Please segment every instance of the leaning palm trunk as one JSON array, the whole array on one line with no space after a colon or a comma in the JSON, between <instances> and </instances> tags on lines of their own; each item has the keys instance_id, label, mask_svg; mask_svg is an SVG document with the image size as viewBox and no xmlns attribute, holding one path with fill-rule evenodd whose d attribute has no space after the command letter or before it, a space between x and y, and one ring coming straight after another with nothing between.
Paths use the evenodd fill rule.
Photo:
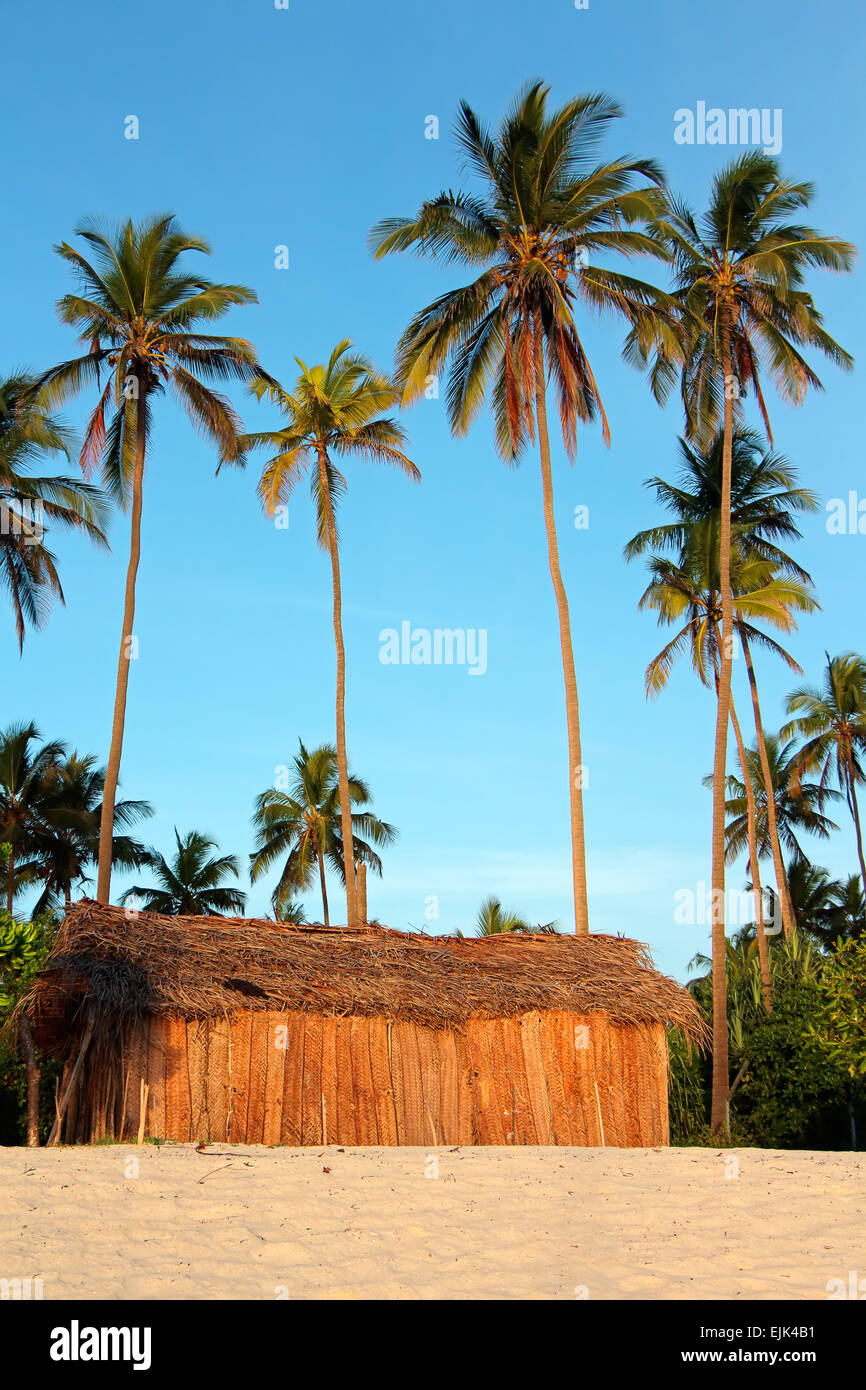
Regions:
<instances>
[{"instance_id":1,"label":"leaning palm trunk","mask_svg":"<svg viewBox=\"0 0 866 1390\"><path fill-rule=\"evenodd\" d=\"M756 927L764 1006L767 1012L772 1012L771 983L768 948L765 929L763 906L763 894L760 873L757 843L756 814L754 791L747 759L746 750L740 726L732 699L731 704L731 721L737 744L747 804L749 859L755 909Z\"/></svg>"},{"instance_id":2,"label":"leaning palm trunk","mask_svg":"<svg viewBox=\"0 0 866 1390\"><path fill-rule=\"evenodd\" d=\"M133 631L137 573L140 559L142 495L146 445L146 412L145 385L140 381L136 412L136 452L133 481L130 550L126 581L123 623L117 671L116 692L110 749L103 792L98 855L97 901L107 904L110 898L115 803L122 752L131 651L130 639Z\"/></svg>"},{"instance_id":3,"label":"leaning palm trunk","mask_svg":"<svg viewBox=\"0 0 866 1390\"><path fill-rule=\"evenodd\" d=\"M866 895L866 865L864 861L860 818L855 786L855 771L850 740L846 746L846 755L849 804L855 827L857 848L863 886Z\"/></svg>"},{"instance_id":4,"label":"leaning palm trunk","mask_svg":"<svg viewBox=\"0 0 866 1390\"><path fill-rule=\"evenodd\" d=\"M561 575L555 522L550 452L546 410L545 383L540 314L536 310L535 329L535 398L542 476L544 513L548 544L549 566L557 603L565 685L570 774L570 797L575 929L576 935L588 935L589 931L582 790L582 762L578 698L567 595Z\"/></svg>"},{"instance_id":5,"label":"leaning palm trunk","mask_svg":"<svg viewBox=\"0 0 866 1390\"><path fill-rule=\"evenodd\" d=\"M725 788L727 753L727 732L730 715L731 698L733 609L730 576L732 441L733 415L730 334L728 325L723 325L724 434L719 556L722 632L713 778L712 913L713 1068L712 1077L711 1126L716 1133L728 1129L728 1099L730 1085L728 1055L725 906Z\"/></svg>"},{"instance_id":6,"label":"leaning palm trunk","mask_svg":"<svg viewBox=\"0 0 866 1390\"><path fill-rule=\"evenodd\" d=\"M777 895L781 910L785 939L791 939L794 925L794 917L779 836L774 788L764 734L756 678L750 650L745 634L741 632L740 636L747 669L754 715L758 751L764 784L767 812L767 824L777 885Z\"/></svg>"},{"instance_id":7,"label":"leaning palm trunk","mask_svg":"<svg viewBox=\"0 0 866 1390\"><path fill-rule=\"evenodd\" d=\"M336 744L341 821L347 904L347 924L354 927L357 923L354 865L354 849L345 726L345 654L341 616L341 588L338 544L332 503L326 467L324 450L319 450L320 482L326 517L327 535L332 568L333 588L333 620L337 660L336 709Z\"/></svg>"}]
</instances>

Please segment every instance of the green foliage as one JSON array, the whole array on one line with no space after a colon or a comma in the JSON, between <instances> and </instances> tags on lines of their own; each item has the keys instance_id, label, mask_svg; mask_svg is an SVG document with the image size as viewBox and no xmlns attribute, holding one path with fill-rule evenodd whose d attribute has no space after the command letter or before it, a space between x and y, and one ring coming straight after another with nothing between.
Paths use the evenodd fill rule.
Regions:
<instances>
[{"instance_id":1,"label":"green foliage","mask_svg":"<svg viewBox=\"0 0 866 1390\"><path fill-rule=\"evenodd\" d=\"M840 941L817 983L817 1002L813 1022L808 1032L821 1053L848 1078L852 1092L859 1095L866 1078L866 939Z\"/></svg>"},{"instance_id":2,"label":"green foliage","mask_svg":"<svg viewBox=\"0 0 866 1390\"><path fill-rule=\"evenodd\" d=\"M2 1031L16 1003L20 999L43 964L50 950L56 926L53 916L47 915L30 922L17 922L6 910L0 910L0 1143L23 1143L26 1131L26 1073L23 1059L18 1055L13 1038ZM54 1117L54 1085L60 1069L58 1062L48 1061L40 1065L40 1136L45 1139ZM1 853L7 846L0 846Z\"/></svg>"}]
</instances>

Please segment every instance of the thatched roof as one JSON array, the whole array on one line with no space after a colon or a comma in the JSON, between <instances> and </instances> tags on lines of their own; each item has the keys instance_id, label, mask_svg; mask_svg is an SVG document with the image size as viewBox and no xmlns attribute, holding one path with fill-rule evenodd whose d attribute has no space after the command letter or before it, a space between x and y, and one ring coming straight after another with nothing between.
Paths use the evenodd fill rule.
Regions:
<instances>
[{"instance_id":1,"label":"thatched roof","mask_svg":"<svg viewBox=\"0 0 866 1390\"><path fill-rule=\"evenodd\" d=\"M635 941L604 935L586 937L516 934L466 939L394 931L372 925L359 929L290 926L261 920L214 917L181 918L142 913L134 915L84 899L68 911L46 966L22 1004L31 1016L39 1043L47 1050L59 1048L84 1006L99 1027L121 1027L128 1019L146 1013L198 1018L249 1010L298 1010L330 1015L376 1016L439 1028L458 1027L470 1017L509 1017L535 1010L603 1011L618 1023L675 1022L697 1039L705 1032L701 1014L688 992L653 968L647 949Z\"/></svg>"}]
</instances>

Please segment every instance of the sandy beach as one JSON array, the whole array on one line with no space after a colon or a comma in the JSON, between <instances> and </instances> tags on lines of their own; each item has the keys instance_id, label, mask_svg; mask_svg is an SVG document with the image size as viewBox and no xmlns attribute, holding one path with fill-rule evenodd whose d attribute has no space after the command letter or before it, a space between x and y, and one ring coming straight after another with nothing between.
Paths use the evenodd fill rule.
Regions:
<instances>
[{"instance_id":1,"label":"sandy beach","mask_svg":"<svg viewBox=\"0 0 866 1390\"><path fill-rule=\"evenodd\" d=\"M44 1299L373 1299L640 1299L739 1298L826 1299L832 1279L849 1284L851 1270L866 1274L866 1156L848 1153L757 1150L532 1148L297 1150L247 1146L199 1153L190 1145L0 1149L0 1278L40 1278Z\"/></svg>"}]
</instances>

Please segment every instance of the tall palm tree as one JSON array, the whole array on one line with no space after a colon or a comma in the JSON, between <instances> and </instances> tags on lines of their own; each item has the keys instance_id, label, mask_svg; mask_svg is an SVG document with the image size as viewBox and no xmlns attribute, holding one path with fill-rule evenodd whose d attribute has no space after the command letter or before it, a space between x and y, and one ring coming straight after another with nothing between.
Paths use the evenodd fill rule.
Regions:
<instances>
[{"instance_id":1,"label":"tall palm tree","mask_svg":"<svg viewBox=\"0 0 866 1390\"><path fill-rule=\"evenodd\" d=\"M170 862L156 849L149 850L145 861L156 877L158 886L132 886L121 895L122 904L133 898L142 903L142 911L168 915L189 916L210 915L243 915L246 896L244 892L224 885L226 878L239 876L239 860L233 855L212 856L209 852L218 848L217 841L201 832L193 830L182 837L175 827L176 850Z\"/></svg>"},{"instance_id":2,"label":"tall palm tree","mask_svg":"<svg viewBox=\"0 0 866 1390\"><path fill-rule=\"evenodd\" d=\"M351 850L346 854L337 755L333 745L327 744L309 751L299 740L299 752L293 760L294 775L288 789L268 789L257 798L253 822L256 833L256 849L251 857L250 882L255 883L279 860L286 857L271 901L275 912L282 920L291 920L292 894L309 888L318 874L322 898L324 925L330 925L325 869L331 867L345 884L348 864L362 863L381 876L382 863L373 846L382 847L395 842L397 830L365 809L351 812ZM369 807L373 799L367 782L350 775L348 779L349 806Z\"/></svg>"},{"instance_id":3,"label":"tall palm tree","mask_svg":"<svg viewBox=\"0 0 866 1390\"><path fill-rule=\"evenodd\" d=\"M780 737L805 739L796 761L798 779L808 772L819 773L819 787L827 789L833 777L844 794L854 823L862 882L866 892L866 872L856 786L864 780L862 758L866 748L866 660L853 652L832 658L827 653L827 663L821 688L802 687L789 694L786 703L786 712L797 716L784 726Z\"/></svg>"},{"instance_id":4,"label":"tall palm tree","mask_svg":"<svg viewBox=\"0 0 866 1390\"><path fill-rule=\"evenodd\" d=\"M840 793L805 781L798 774L798 757L793 740L784 743L776 736L766 735L766 750L770 763L777 826L782 846L796 858L807 858L796 835L803 831L825 840L839 827L822 811L828 800L840 799ZM746 844L746 802L748 783L729 775L727 786L727 854L729 862L735 860ZM771 853L766 790L759 753L756 746L746 750L747 777L752 789L756 811L757 846L759 856L766 857Z\"/></svg>"},{"instance_id":5,"label":"tall palm tree","mask_svg":"<svg viewBox=\"0 0 866 1390\"><path fill-rule=\"evenodd\" d=\"M663 254L657 241L639 226L658 212L660 172L652 161L621 158L597 164L596 149L609 124L623 113L605 94L581 95L555 110L548 106L548 87L536 81L522 89L496 131L491 133L465 101L459 109L455 133L469 173L481 182L481 193L445 191L422 205L415 217L384 219L370 233L376 257L406 250L481 270L471 283L446 293L415 316L402 336L397 355L405 402L415 400L449 362L448 413L453 433L465 436L485 399L490 399L497 446L506 463L515 464L538 436L549 565L557 608L566 698L575 930L582 935L589 931L581 778L582 756L578 697L568 601L561 571L555 521L547 406L548 381L554 386L566 454L574 460L578 425L600 417L605 445L610 441L608 423L599 388L575 322L575 308L616 312L630 324L654 314L666 298L639 280L594 264L597 255Z\"/></svg>"},{"instance_id":6,"label":"tall palm tree","mask_svg":"<svg viewBox=\"0 0 866 1390\"><path fill-rule=\"evenodd\" d=\"M38 630L48 618L53 597L65 602L55 558L45 543L45 531L53 526L80 531L99 546L108 546L103 531L105 507L99 490L90 484L64 476L35 476L31 469L45 454L71 455L71 434L59 419L44 410L37 403L34 378L22 371L0 379L0 584L9 591L20 653L28 624Z\"/></svg>"},{"instance_id":7,"label":"tall palm tree","mask_svg":"<svg viewBox=\"0 0 866 1390\"><path fill-rule=\"evenodd\" d=\"M342 618L342 596L336 505L347 491L347 482L336 461L354 457L397 467L413 481L420 481L420 472L405 454L406 433L394 419L382 414L398 401L399 393L392 381L361 354L353 351L347 338L336 345L327 364L309 367L299 358L295 358L301 370L292 393L270 379L259 379L253 386L254 394L278 406L286 419L282 428L243 435L241 446L244 451L262 448L275 451L264 467L257 491L265 513L273 515L278 506L284 505L300 479L309 471L312 496L316 506L318 541L329 552L332 572L333 622L336 651L336 746L348 925L356 925L359 919L352 847L352 825L345 715L346 673Z\"/></svg>"},{"instance_id":8,"label":"tall palm tree","mask_svg":"<svg viewBox=\"0 0 866 1390\"><path fill-rule=\"evenodd\" d=\"M34 915L70 904L74 884L88 883L87 868L97 862L105 769L97 767L97 758L74 751L59 761L60 794L64 802L84 816L71 825L51 826L36 830L32 836L33 878L43 884L43 891L33 909ZM140 820L152 816L153 808L147 801L123 799L115 802L112 866L123 869L137 868L149 862L146 846L126 832Z\"/></svg>"},{"instance_id":9,"label":"tall palm tree","mask_svg":"<svg viewBox=\"0 0 866 1390\"><path fill-rule=\"evenodd\" d=\"M663 400L679 377L688 437L708 440L723 420L723 457L719 563L722 612L722 657L714 757L713 821L714 1049L711 1125L714 1130L725 1128L728 1077L724 950L725 817L724 800L733 650L733 612L731 586L732 448L735 415L741 395L752 388L771 444L772 436L762 385L762 373L767 367L785 401L800 404L809 387L820 388L821 382L799 349L816 348L839 366L851 367L851 357L827 334L811 295L803 288L807 269L816 266L841 271L850 269L855 253L851 244L789 220L811 202L812 186L783 179L777 161L762 151L747 151L715 176L708 212L700 219L683 203L672 200L657 229L670 246L674 266L675 294L681 313L678 334L648 315L635 324L626 346L627 358L651 366L650 379L657 398Z\"/></svg>"},{"instance_id":10,"label":"tall palm tree","mask_svg":"<svg viewBox=\"0 0 866 1390\"><path fill-rule=\"evenodd\" d=\"M209 252L206 241L186 234L172 215L161 215L103 230L95 222L83 222L76 230L90 249L91 260L65 241L55 248L78 276L80 293L64 295L57 306L62 321L78 328L85 353L54 367L41 377L41 398L49 407L91 386L100 393L85 434L80 463L86 476L99 464L106 489L115 502L125 508L131 501L131 530L111 740L102 807L97 892L99 902L109 902L114 808L121 760L140 548L143 481L156 397L168 387L198 430L213 443L221 458L235 458L240 422L230 402L207 383L234 379L251 380L259 369L251 344L240 338L213 336L202 331L203 326L225 315L232 306L257 302L254 292L244 286L214 283L185 269L181 262L187 252Z\"/></svg>"}]
</instances>

